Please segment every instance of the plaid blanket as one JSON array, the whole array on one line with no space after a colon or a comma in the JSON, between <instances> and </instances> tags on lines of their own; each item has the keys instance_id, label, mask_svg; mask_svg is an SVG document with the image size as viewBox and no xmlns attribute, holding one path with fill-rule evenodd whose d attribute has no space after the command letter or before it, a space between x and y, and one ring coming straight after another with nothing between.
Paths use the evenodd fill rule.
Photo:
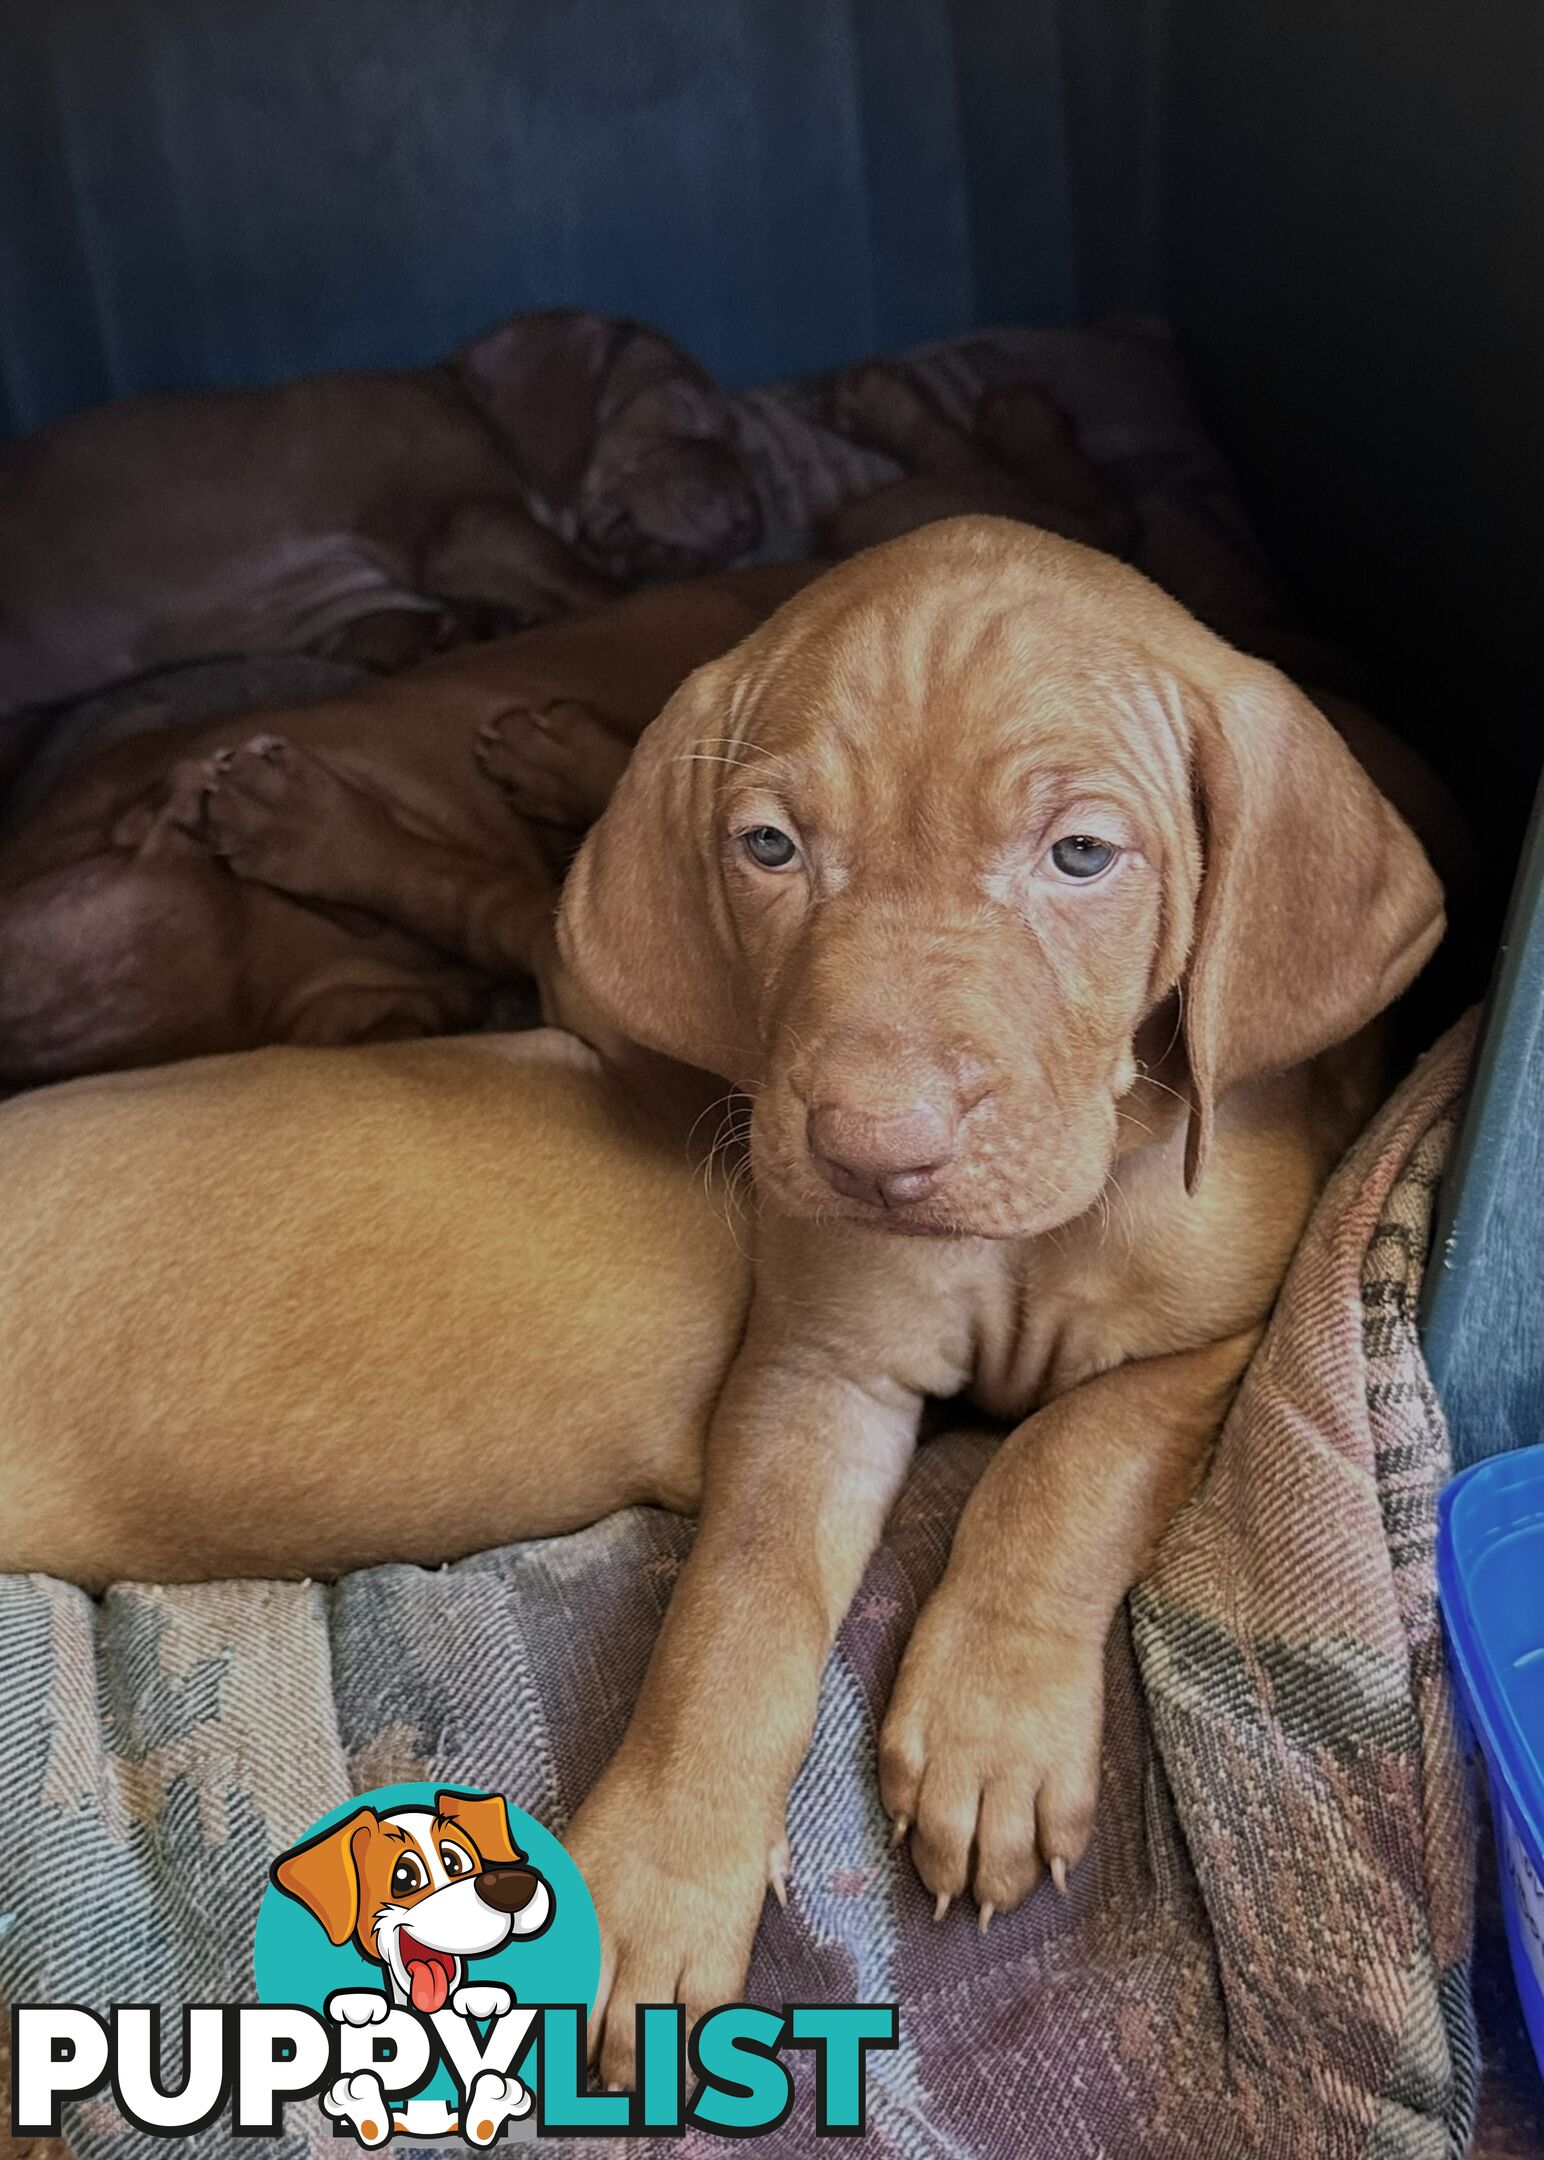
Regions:
<instances>
[{"instance_id":1,"label":"plaid blanket","mask_svg":"<svg viewBox=\"0 0 1544 2160\"><path fill-rule=\"evenodd\" d=\"M751 2000L885 1999L901 2004L901 2046L870 2059L869 2149L899 2160L1437 2160L1466 2146L1477 2073L1468 1996L1474 1834L1440 1653L1433 1587L1433 1504L1449 1463L1444 1427L1416 1347L1415 1311L1432 1203L1470 1048L1463 1025L1425 1060L1342 1167L1316 1214L1201 1493L1175 1526L1110 1645L1106 1776L1096 1844L1062 1900L1043 1890L983 1938L958 1906L939 1927L905 1856L889 1853L875 1786L874 1736L909 1627L942 1568L956 1516L994 1443L965 1431L927 1445L842 1632L824 1681L814 1742L791 1799L791 1906L767 1909L749 1985ZM339 1583L113 1589L100 1603L48 1579L0 1581L0 1777L8 1822L0 1864L0 1989L14 2001L248 2000L254 1915L270 1858L352 1790L419 1776L495 1788L561 1831L620 1734L691 1532L684 1520L639 1508L577 1535L498 1551L443 1570L377 1568ZM98 2097L67 2112L63 2147L83 2160L151 2160L158 2149ZM332 2149L318 2117L302 2106L276 2149L288 2159ZM768 2151L813 2152L808 2092ZM635 2160L688 2160L714 2140L627 2145ZM186 2149L223 2151L230 2132L216 2127Z\"/></svg>"}]
</instances>

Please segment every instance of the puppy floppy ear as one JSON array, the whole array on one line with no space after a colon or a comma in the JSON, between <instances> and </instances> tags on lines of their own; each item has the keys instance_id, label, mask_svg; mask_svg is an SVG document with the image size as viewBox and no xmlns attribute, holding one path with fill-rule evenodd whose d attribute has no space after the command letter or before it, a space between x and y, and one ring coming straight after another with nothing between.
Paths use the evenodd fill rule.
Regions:
<instances>
[{"instance_id":1,"label":"puppy floppy ear","mask_svg":"<svg viewBox=\"0 0 1544 2160\"><path fill-rule=\"evenodd\" d=\"M365 1839L380 1821L373 1809L364 1808L323 1834L279 1856L270 1873L275 1885L307 1908L322 1925L334 1946L347 1942L357 1929L360 1905L359 1859Z\"/></svg>"},{"instance_id":2,"label":"puppy floppy ear","mask_svg":"<svg viewBox=\"0 0 1544 2160\"><path fill-rule=\"evenodd\" d=\"M485 1862L500 1865L523 1863L526 1857L512 1839L505 1802L497 1796L472 1795L453 1791L437 1792L435 1803L437 1814L455 1823L466 1832L477 1852Z\"/></svg>"},{"instance_id":3,"label":"puppy floppy ear","mask_svg":"<svg viewBox=\"0 0 1544 2160\"><path fill-rule=\"evenodd\" d=\"M598 393L621 327L608 318L584 311L559 309L515 317L454 353L450 363L459 383L502 440L528 487L556 508L571 504L593 456L599 418Z\"/></svg>"},{"instance_id":4,"label":"puppy floppy ear","mask_svg":"<svg viewBox=\"0 0 1544 2160\"><path fill-rule=\"evenodd\" d=\"M1353 1035L1409 985L1439 941L1444 925L1442 890L1417 840L1317 709L1275 669L1242 662L1237 680L1194 705L1193 778L1201 820L1205 865L1183 998L1183 1030L1193 1098L1186 1152L1186 1187L1193 1189L1205 1165L1218 1100L1242 1081L1287 1070Z\"/></svg>"},{"instance_id":5,"label":"puppy floppy ear","mask_svg":"<svg viewBox=\"0 0 1544 2160\"><path fill-rule=\"evenodd\" d=\"M721 859L720 805L722 783L739 747L734 716L734 654L694 672L647 729L602 816L581 847L564 885L557 930L560 957L588 1009L630 1042L742 1084L755 1079L759 1054L745 971L726 900Z\"/></svg>"}]
</instances>

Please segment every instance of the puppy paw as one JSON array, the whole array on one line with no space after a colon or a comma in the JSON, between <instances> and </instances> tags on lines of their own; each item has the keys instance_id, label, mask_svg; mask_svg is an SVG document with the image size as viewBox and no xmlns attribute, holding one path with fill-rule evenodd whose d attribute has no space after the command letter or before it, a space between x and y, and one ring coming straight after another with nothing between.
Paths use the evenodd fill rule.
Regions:
<instances>
[{"instance_id":1,"label":"puppy paw","mask_svg":"<svg viewBox=\"0 0 1544 2160\"><path fill-rule=\"evenodd\" d=\"M221 750L205 761L196 830L203 843L239 877L303 897L346 900L349 869L379 845L382 828L393 829L385 811L306 750L277 735L259 735L238 747Z\"/></svg>"},{"instance_id":2,"label":"puppy paw","mask_svg":"<svg viewBox=\"0 0 1544 2160\"><path fill-rule=\"evenodd\" d=\"M326 1999L326 2014L331 2020L355 2027L362 2027L385 2021L392 2006L384 1993L368 1990L345 1990L336 1992Z\"/></svg>"},{"instance_id":3,"label":"puppy paw","mask_svg":"<svg viewBox=\"0 0 1544 2160\"><path fill-rule=\"evenodd\" d=\"M635 2014L638 2004L679 2002L685 2005L688 2030L706 2011L740 1998L768 1887L784 1900L787 1854L781 1831L761 1842L746 1837L733 1807L727 1803L715 1824L703 1823L700 1798L663 1796L659 1782L609 1771L579 1813L565 1842L591 1891L598 1915L603 1953L601 1982L589 2030L589 2055L606 2087L629 2090L635 2082Z\"/></svg>"},{"instance_id":4,"label":"puppy paw","mask_svg":"<svg viewBox=\"0 0 1544 2160\"><path fill-rule=\"evenodd\" d=\"M392 2135L393 2123L382 2080L374 2071L361 2071L338 2079L320 2095L320 2105L331 2118L349 2123L359 2143L368 2149L384 2145Z\"/></svg>"},{"instance_id":5,"label":"puppy paw","mask_svg":"<svg viewBox=\"0 0 1544 2160\"><path fill-rule=\"evenodd\" d=\"M1059 1890L1089 1845L1097 1794L1103 1711L1103 1643L1035 1628L950 1587L947 1578L921 1617L906 1653L879 1742L881 1795L899 1842L908 1836L917 1872L936 1898L939 1919L953 1898L973 1893L984 1931L993 1913L1016 1907L1048 1868Z\"/></svg>"},{"instance_id":6,"label":"puppy paw","mask_svg":"<svg viewBox=\"0 0 1544 2160\"><path fill-rule=\"evenodd\" d=\"M524 816L567 828L582 828L595 820L604 808L628 760L629 748L581 701L559 699L540 706L514 707L482 723L475 752L481 771L501 789L512 808Z\"/></svg>"},{"instance_id":7,"label":"puppy paw","mask_svg":"<svg viewBox=\"0 0 1544 2160\"><path fill-rule=\"evenodd\" d=\"M532 2095L519 2079L484 2070L475 2077L462 2110L462 2131L468 2143L479 2148L490 2146L508 2122L523 2118L531 2111Z\"/></svg>"},{"instance_id":8,"label":"puppy paw","mask_svg":"<svg viewBox=\"0 0 1544 2160\"><path fill-rule=\"evenodd\" d=\"M452 2010L461 2017L485 2020L503 2016L513 2007L515 1999L512 1990L498 1983L466 1984L455 1990L450 1999Z\"/></svg>"}]
</instances>

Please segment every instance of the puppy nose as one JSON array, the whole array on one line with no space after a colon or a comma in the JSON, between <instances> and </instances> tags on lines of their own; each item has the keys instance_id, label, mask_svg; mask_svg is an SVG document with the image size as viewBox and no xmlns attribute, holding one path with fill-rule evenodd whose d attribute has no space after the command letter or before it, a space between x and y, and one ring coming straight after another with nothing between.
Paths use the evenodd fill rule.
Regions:
<instances>
[{"instance_id":1,"label":"puppy nose","mask_svg":"<svg viewBox=\"0 0 1544 2160\"><path fill-rule=\"evenodd\" d=\"M533 1870L517 1866L485 1866L475 1877L475 1888L480 1899L499 1912L513 1914L523 1910L540 1887L540 1878Z\"/></svg>"},{"instance_id":2,"label":"puppy nose","mask_svg":"<svg viewBox=\"0 0 1544 2160\"><path fill-rule=\"evenodd\" d=\"M953 1122L934 1106L920 1103L902 1112L873 1114L832 1102L811 1106L806 1125L809 1149L823 1176L836 1192L870 1205L890 1208L921 1200L933 1190L938 1174L954 1156Z\"/></svg>"}]
</instances>

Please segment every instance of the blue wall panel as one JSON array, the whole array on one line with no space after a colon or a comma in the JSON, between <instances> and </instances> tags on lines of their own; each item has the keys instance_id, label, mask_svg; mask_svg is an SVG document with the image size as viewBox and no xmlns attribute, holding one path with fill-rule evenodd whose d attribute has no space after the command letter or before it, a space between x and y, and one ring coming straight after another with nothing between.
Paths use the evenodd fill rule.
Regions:
<instances>
[{"instance_id":1,"label":"blue wall panel","mask_svg":"<svg viewBox=\"0 0 1544 2160\"><path fill-rule=\"evenodd\" d=\"M812 365L836 350L947 328L969 313L969 262L943 0L898 0L874 52L853 7L802 0L286 0L13 0L0 41L0 140L4 145L0 368L12 426L29 427L79 403L143 388L271 380L307 368L418 362L518 309L571 302L644 315L683 336L731 378ZM871 94L901 22L931 94L916 111ZM892 240L877 289L869 157L883 173L882 227Z\"/></svg>"},{"instance_id":2,"label":"blue wall panel","mask_svg":"<svg viewBox=\"0 0 1544 2160\"><path fill-rule=\"evenodd\" d=\"M983 319L1062 320L1081 312L1085 285L1102 305L1151 299L1141 273L1086 274L1074 190L1089 178L1094 233L1142 234L1150 221L1111 204L1139 179L1127 143L1143 50L1112 32L1140 0L1069 10L1052 0L333 0L11 0L0 22L0 429L26 430L79 405L138 390L266 381L314 368L420 362L518 309L569 303L646 316L681 337L733 384L944 334ZM1082 168L1069 145L1070 99L1080 93L1092 117Z\"/></svg>"}]
</instances>

